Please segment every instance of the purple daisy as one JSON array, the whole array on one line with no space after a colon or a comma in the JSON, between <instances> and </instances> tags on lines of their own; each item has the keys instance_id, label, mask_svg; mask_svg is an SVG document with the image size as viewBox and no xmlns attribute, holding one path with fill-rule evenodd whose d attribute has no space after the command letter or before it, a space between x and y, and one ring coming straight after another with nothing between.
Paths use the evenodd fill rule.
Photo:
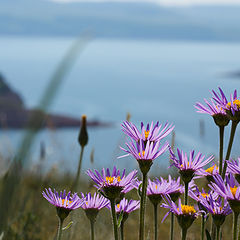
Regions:
<instances>
[{"instance_id":1,"label":"purple daisy","mask_svg":"<svg viewBox=\"0 0 240 240\"><path fill-rule=\"evenodd\" d=\"M240 213L240 188L239 184L236 180L230 172L229 176L226 176L225 182L220 175L214 176L214 182L212 182L209 186L211 189L224 198L228 201L232 210L237 213Z\"/></svg>"},{"instance_id":2,"label":"purple daisy","mask_svg":"<svg viewBox=\"0 0 240 240\"><path fill-rule=\"evenodd\" d=\"M81 208L85 210L90 209L95 209L99 210L105 207L109 204L109 200L100 195L96 193L95 192L93 196L92 197L91 193L86 194L86 197L82 192L81 194L83 203L81 207Z\"/></svg>"},{"instance_id":3,"label":"purple daisy","mask_svg":"<svg viewBox=\"0 0 240 240\"><path fill-rule=\"evenodd\" d=\"M205 160L203 159L206 157L199 152L194 158L194 151L191 151L188 158L187 153L185 153L177 148L177 154L179 155L175 156L175 155L171 149L172 148L169 148L170 152L170 157L173 162L172 165L173 165L179 169L179 172L184 182L187 183L191 181L194 175L198 173L203 167L214 159L214 158L215 157L211 156Z\"/></svg>"},{"instance_id":4,"label":"purple daisy","mask_svg":"<svg viewBox=\"0 0 240 240\"><path fill-rule=\"evenodd\" d=\"M201 211L196 210L193 206L189 205L182 205L180 197L177 204L171 200L167 195L164 199L165 203L160 206L169 209L169 211L164 217L162 221L163 222L169 214L171 212L177 217L178 221L179 224L182 229L186 230L191 226L193 222L201 212Z\"/></svg>"},{"instance_id":5,"label":"purple daisy","mask_svg":"<svg viewBox=\"0 0 240 240\"><path fill-rule=\"evenodd\" d=\"M62 193L62 190L59 194L57 191L52 192L51 188L48 189L45 189L45 192L42 193L43 197L50 202L50 203L58 208L62 208L66 209L70 211L78 208L82 205L82 201L81 200L78 196L77 193L71 194L70 190L67 194L65 190Z\"/></svg>"},{"instance_id":6,"label":"purple daisy","mask_svg":"<svg viewBox=\"0 0 240 240\"><path fill-rule=\"evenodd\" d=\"M233 94L230 94L230 101L228 101L224 93L220 87L219 90L220 94L219 94L212 90L213 96L213 98L219 106L226 110L227 113L231 116L233 120L239 120L239 116L234 116L240 114L236 114L240 111L240 101L237 96L237 90L235 89Z\"/></svg>"},{"instance_id":7,"label":"purple daisy","mask_svg":"<svg viewBox=\"0 0 240 240\"><path fill-rule=\"evenodd\" d=\"M232 211L228 203L225 199L221 199L220 197L216 197L216 193L212 192L213 193L209 193L207 198L204 198L204 196L201 200L201 203L205 208L210 213L215 216L215 215L217 216L222 215L226 216L232 213Z\"/></svg>"},{"instance_id":8,"label":"purple daisy","mask_svg":"<svg viewBox=\"0 0 240 240\"><path fill-rule=\"evenodd\" d=\"M133 188L132 186L136 180L136 177L137 171L135 170L131 172L127 175L125 174L125 170L124 168L122 175L119 170L118 171L114 165L114 167L111 175L109 168L108 167L105 171L104 167L101 172L101 175L96 169L95 172L94 172L90 170L87 171L88 176L90 176L92 180L96 183L95 187L107 198L111 200L111 199L115 199L115 200L120 197L121 192L125 193Z\"/></svg>"},{"instance_id":9,"label":"purple daisy","mask_svg":"<svg viewBox=\"0 0 240 240\"><path fill-rule=\"evenodd\" d=\"M215 164L213 164L213 165L205 170L204 169L200 169L197 173L198 176L200 177L205 176L206 178L209 182L213 181L213 176L218 175L219 175L219 169L217 165Z\"/></svg>"},{"instance_id":10,"label":"purple daisy","mask_svg":"<svg viewBox=\"0 0 240 240\"><path fill-rule=\"evenodd\" d=\"M129 200L128 202L128 200L124 198L119 202L121 203L117 204L115 209L117 214L120 214L122 212L126 214L128 214L140 208L140 201L136 200Z\"/></svg>"},{"instance_id":11,"label":"purple daisy","mask_svg":"<svg viewBox=\"0 0 240 240\"><path fill-rule=\"evenodd\" d=\"M127 152L127 155L122 156L119 158L131 155L132 156L138 161L139 165L140 168L142 172L147 173L150 169L153 160L154 160L164 153L167 149L169 145L166 142L160 149L160 141L154 142L147 141L146 145L141 139L139 142L134 142L131 138L131 142L126 143L127 149L121 148L123 151Z\"/></svg>"},{"instance_id":12,"label":"purple daisy","mask_svg":"<svg viewBox=\"0 0 240 240\"><path fill-rule=\"evenodd\" d=\"M58 215L62 222L66 217L67 217L71 210L73 210L79 208L82 204L82 200L78 197L77 193L71 194L70 190L67 194L65 190L62 192L58 193L58 192L54 190L54 192L53 192L50 187L49 189L45 189L45 193L43 190L42 194L45 199L49 202L56 207Z\"/></svg>"},{"instance_id":13,"label":"purple daisy","mask_svg":"<svg viewBox=\"0 0 240 240\"><path fill-rule=\"evenodd\" d=\"M137 142L141 140L145 142L146 141L148 140L152 142L159 141L169 135L174 128L174 126L170 125L167 122L162 129L162 124L160 124L160 126L158 121L154 126L153 122L145 127L143 123L141 121L141 130L139 131L136 126L132 123L127 121L125 121L121 124L123 132L131 138L135 140Z\"/></svg>"},{"instance_id":14,"label":"purple daisy","mask_svg":"<svg viewBox=\"0 0 240 240\"><path fill-rule=\"evenodd\" d=\"M235 177L238 182L240 183L240 158L239 158L236 160L227 161L227 171L230 173L234 174Z\"/></svg>"},{"instance_id":15,"label":"purple daisy","mask_svg":"<svg viewBox=\"0 0 240 240\"><path fill-rule=\"evenodd\" d=\"M196 104L194 107L198 110L197 112L211 115L213 118L216 124L216 125L221 126L227 126L229 122L229 119L225 110L221 107L215 104L211 98L211 102L210 102L205 99L204 98L205 104L206 102L207 107L202 104L198 102Z\"/></svg>"},{"instance_id":16,"label":"purple daisy","mask_svg":"<svg viewBox=\"0 0 240 240\"><path fill-rule=\"evenodd\" d=\"M91 193L86 194L86 196L82 193L81 192L82 197L82 201L83 203L81 207L84 210L87 217L90 221L92 223L94 223L98 214L101 209L108 206L109 204L109 200L100 195L96 193L92 196Z\"/></svg>"}]
</instances>

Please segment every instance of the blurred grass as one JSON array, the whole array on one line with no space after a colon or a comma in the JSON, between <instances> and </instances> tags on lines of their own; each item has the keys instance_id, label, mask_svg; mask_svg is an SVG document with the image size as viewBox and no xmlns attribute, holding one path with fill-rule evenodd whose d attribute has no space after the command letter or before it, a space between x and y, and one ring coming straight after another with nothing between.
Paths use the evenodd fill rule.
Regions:
<instances>
[{"instance_id":1,"label":"blurred grass","mask_svg":"<svg viewBox=\"0 0 240 240\"><path fill-rule=\"evenodd\" d=\"M0 234L6 230L8 224L8 220L11 219L11 213L14 203L12 202L15 197L16 191L20 191L18 185L19 185L23 168L27 165L28 155L37 133L42 127L42 125L45 119L45 113L49 108L57 93L66 75L69 71L73 65L79 53L83 48L87 42L87 38L81 38L76 41L70 48L65 55L51 78L47 87L43 94L39 104L36 111L31 118L27 128L26 132L15 156L11 164L9 169L3 178L1 182L0 203Z\"/></svg>"}]
</instances>

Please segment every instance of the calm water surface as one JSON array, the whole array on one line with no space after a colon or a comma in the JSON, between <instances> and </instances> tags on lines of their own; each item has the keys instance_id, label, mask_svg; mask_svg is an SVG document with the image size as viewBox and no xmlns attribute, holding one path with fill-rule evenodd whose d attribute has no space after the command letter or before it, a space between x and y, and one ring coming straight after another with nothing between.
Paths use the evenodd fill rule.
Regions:
<instances>
[{"instance_id":1,"label":"calm water surface","mask_svg":"<svg viewBox=\"0 0 240 240\"><path fill-rule=\"evenodd\" d=\"M239 60L240 44L219 43L142 41L94 40L87 44L71 71L66 78L52 106L51 111L79 117L83 114L87 114L88 118L114 123L114 127L107 129L89 129L89 144L86 150L84 162L84 169L92 167L89 161L90 152L94 147L95 153L95 160L94 167L99 168L106 166L110 167L114 164L131 169L137 164L131 158L119 159L115 158L123 153L117 147L124 144L124 137L120 129L120 124L125 118L127 112L131 113L132 121L136 123L154 121L174 123L176 134L176 145L185 150L195 149L205 154L218 153L218 130L214 125L212 119L208 116L197 114L193 106L195 102L210 97L210 90L221 86L227 94L240 87L240 81L222 76L227 72L240 69ZM0 70L14 89L22 94L27 107L33 107L37 105L42 93L55 69L66 51L75 39L39 38L6 38L0 38ZM37 162L39 158L39 147L41 140L45 143L47 150L47 166L60 163L66 171L75 171L78 160L79 148L76 142L79 129L65 129L54 131L43 130L38 136L31 154L32 161ZM12 156L22 137L23 131L3 130L0 136L1 145L0 150L3 155ZM168 153L156 161L155 171L168 168ZM200 119L204 122L205 135L200 138L199 129L199 123ZM240 154L238 140L234 145L234 155ZM236 138L240 139L239 133Z\"/></svg>"}]
</instances>

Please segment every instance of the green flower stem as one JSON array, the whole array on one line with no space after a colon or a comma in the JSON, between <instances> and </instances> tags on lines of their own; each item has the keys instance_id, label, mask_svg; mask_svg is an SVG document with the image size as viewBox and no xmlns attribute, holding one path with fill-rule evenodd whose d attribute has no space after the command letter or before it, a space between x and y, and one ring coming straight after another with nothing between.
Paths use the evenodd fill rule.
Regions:
<instances>
[{"instance_id":1,"label":"green flower stem","mask_svg":"<svg viewBox=\"0 0 240 240\"><path fill-rule=\"evenodd\" d=\"M202 213L202 217L201 221L202 219L201 224L201 240L204 240L205 228L205 215L206 214Z\"/></svg>"},{"instance_id":2,"label":"green flower stem","mask_svg":"<svg viewBox=\"0 0 240 240\"><path fill-rule=\"evenodd\" d=\"M59 220L58 231L57 236L57 240L60 240L61 239L62 231L63 221L60 217Z\"/></svg>"},{"instance_id":3,"label":"green flower stem","mask_svg":"<svg viewBox=\"0 0 240 240\"><path fill-rule=\"evenodd\" d=\"M237 240L237 229L238 231L237 227L238 223L238 219L239 213L237 212L233 212L233 238L231 239L236 240Z\"/></svg>"},{"instance_id":4,"label":"green flower stem","mask_svg":"<svg viewBox=\"0 0 240 240\"><path fill-rule=\"evenodd\" d=\"M124 240L124 222L122 221L120 226L121 236L121 240Z\"/></svg>"},{"instance_id":5,"label":"green flower stem","mask_svg":"<svg viewBox=\"0 0 240 240\"><path fill-rule=\"evenodd\" d=\"M226 160L230 160L229 159L231 152L233 142L237 126L238 125L238 121L232 121L231 130L230 137L228 145L227 153L225 159ZM225 160L224 164L224 166L222 174L222 177L224 180L225 176L227 167L227 163Z\"/></svg>"},{"instance_id":6,"label":"green flower stem","mask_svg":"<svg viewBox=\"0 0 240 240\"><path fill-rule=\"evenodd\" d=\"M186 240L187 233L187 229L183 228L182 229L182 238L180 239L185 240Z\"/></svg>"},{"instance_id":7,"label":"green flower stem","mask_svg":"<svg viewBox=\"0 0 240 240\"><path fill-rule=\"evenodd\" d=\"M187 205L188 203L188 184L190 183L186 182L185 183L185 192L184 201L184 205Z\"/></svg>"},{"instance_id":8,"label":"green flower stem","mask_svg":"<svg viewBox=\"0 0 240 240\"><path fill-rule=\"evenodd\" d=\"M140 223L139 236L139 240L144 240L144 226L145 228L144 219L145 210L146 198L147 182L147 173L142 173L142 179L143 177L142 186L142 191L140 203Z\"/></svg>"},{"instance_id":9,"label":"green flower stem","mask_svg":"<svg viewBox=\"0 0 240 240\"><path fill-rule=\"evenodd\" d=\"M216 226L217 238L216 240L220 240L220 226Z\"/></svg>"},{"instance_id":10,"label":"green flower stem","mask_svg":"<svg viewBox=\"0 0 240 240\"><path fill-rule=\"evenodd\" d=\"M78 182L80 178L81 170L83 155L84 150L84 146L81 146L80 158L79 159L78 168L76 176L72 186L72 190L75 190L77 188Z\"/></svg>"},{"instance_id":11,"label":"green flower stem","mask_svg":"<svg viewBox=\"0 0 240 240\"><path fill-rule=\"evenodd\" d=\"M94 240L94 225L95 221L94 220L90 220L91 228L91 240Z\"/></svg>"},{"instance_id":12,"label":"green flower stem","mask_svg":"<svg viewBox=\"0 0 240 240\"><path fill-rule=\"evenodd\" d=\"M153 207L154 205L154 221L155 229L154 227L155 233L155 240L158 240L158 204L154 204Z\"/></svg>"},{"instance_id":13,"label":"green flower stem","mask_svg":"<svg viewBox=\"0 0 240 240\"><path fill-rule=\"evenodd\" d=\"M222 174L223 162L223 151L224 135L224 126L220 126L219 129L220 144L219 151L219 172L220 176Z\"/></svg>"},{"instance_id":14,"label":"green flower stem","mask_svg":"<svg viewBox=\"0 0 240 240\"><path fill-rule=\"evenodd\" d=\"M174 215L171 211L171 217L170 230L170 240L173 240L174 234Z\"/></svg>"},{"instance_id":15,"label":"green flower stem","mask_svg":"<svg viewBox=\"0 0 240 240\"><path fill-rule=\"evenodd\" d=\"M115 240L118 240L118 231L117 222L117 218L115 208L115 199L112 199L110 200L111 206L112 215L113 227Z\"/></svg>"}]
</instances>

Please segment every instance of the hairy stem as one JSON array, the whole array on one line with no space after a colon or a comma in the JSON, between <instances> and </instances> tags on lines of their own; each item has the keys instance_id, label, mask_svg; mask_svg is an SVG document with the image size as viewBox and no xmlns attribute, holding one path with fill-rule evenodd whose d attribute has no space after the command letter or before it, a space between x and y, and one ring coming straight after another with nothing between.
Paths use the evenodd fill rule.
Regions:
<instances>
[{"instance_id":1,"label":"hairy stem","mask_svg":"<svg viewBox=\"0 0 240 240\"><path fill-rule=\"evenodd\" d=\"M220 144L219 151L219 172L220 176L222 174L223 162L223 151L224 135L224 126L220 126L219 129Z\"/></svg>"},{"instance_id":2,"label":"hairy stem","mask_svg":"<svg viewBox=\"0 0 240 240\"><path fill-rule=\"evenodd\" d=\"M112 199L110 200L111 206L112 215L113 227L115 240L118 240L118 233L117 220L115 208L115 199Z\"/></svg>"},{"instance_id":3,"label":"hairy stem","mask_svg":"<svg viewBox=\"0 0 240 240\"><path fill-rule=\"evenodd\" d=\"M144 226L145 228L144 220L145 210L146 198L147 182L147 173L143 173L142 176L143 179L142 184L142 191L140 205L140 223L139 236L139 240L144 240Z\"/></svg>"},{"instance_id":4,"label":"hairy stem","mask_svg":"<svg viewBox=\"0 0 240 240\"><path fill-rule=\"evenodd\" d=\"M202 219L201 224L201 240L204 240L205 228L205 215L206 214L202 213L202 217L201 221Z\"/></svg>"},{"instance_id":5,"label":"hairy stem","mask_svg":"<svg viewBox=\"0 0 240 240\"><path fill-rule=\"evenodd\" d=\"M59 219L58 231L57 236L57 240L60 240L61 239L62 231L63 220L60 218Z\"/></svg>"},{"instance_id":6,"label":"hairy stem","mask_svg":"<svg viewBox=\"0 0 240 240\"><path fill-rule=\"evenodd\" d=\"M174 215L171 211L171 217L170 230L170 240L173 240L174 234Z\"/></svg>"},{"instance_id":7,"label":"hairy stem","mask_svg":"<svg viewBox=\"0 0 240 240\"><path fill-rule=\"evenodd\" d=\"M233 142L237 126L238 122L236 121L232 121L231 130L230 137L228 145L227 153L225 159L224 166L222 174L222 177L224 180L225 176L227 167L227 163L226 160L228 160L230 156Z\"/></svg>"},{"instance_id":8,"label":"hairy stem","mask_svg":"<svg viewBox=\"0 0 240 240\"><path fill-rule=\"evenodd\" d=\"M188 184L190 183L186 182L185 183L185 191L184 200L184 204L187 205L188 203Z\"/></svg>"},{"instance_id":9,"label":"hairy stem","mask_svg":"<svg viewBox=\"0 0 240 240\"><path fill-rule=\"evenodd\" d=\"M155 234L155 240L158 240L158 204L154 204L153 207L154 205L154 225L155 227L154 226Z\"/></svg>"},{"instance_id":10,"label":"hairy stem","mask_svg":"<svg viewBox=\"0 0 240 240\"><path fill-rule=\"evenodd\" d=\"M238 224L238 219L239 213L235 212L233 212L233 238L231 239L236 240L237 240L237 232L238 228L237 230Z\"/></svg>"},{"instance_id":11,"label":"hairy stem","mask_svg":"<svg viewBox=\"0 0 240 240\"><path fill-rule=\"evenodd\" d=\"M95 221L94 220L90 220L91 228L90 232L91 230L91 240L94 240L94 225Z\"/></svg>"}]
</instances>

